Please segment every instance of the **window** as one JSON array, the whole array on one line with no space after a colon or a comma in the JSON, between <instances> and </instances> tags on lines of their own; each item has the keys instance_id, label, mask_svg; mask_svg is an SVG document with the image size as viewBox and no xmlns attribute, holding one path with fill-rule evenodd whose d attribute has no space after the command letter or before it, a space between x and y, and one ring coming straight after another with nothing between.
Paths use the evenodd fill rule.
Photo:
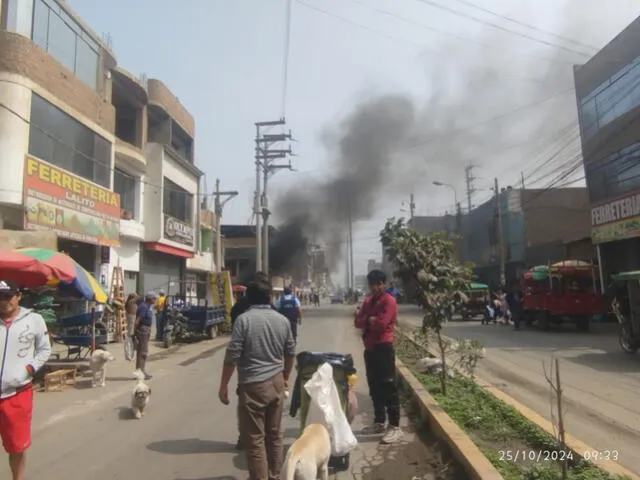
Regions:
<instances>
[{"instance_id":1,"label":"window","mask_svg":"<svg viewBox=\"0 0 640 480\"><path fill-rule=\"evenodd\" d=\"M163 200L163 212L168 215L184 222L190 225L193 223L192 218L192 213L193 195L180 187L170 180L165 177L164 179Z\"/></svg>"},{"instance_id":2,"label":"window","mask_svg":"<svg viewBox=\"0 0 640 480\"><path fill-rule=\"evenodd\" d=\"M97 43L90 39L89 35L53 0L34 0L33 19L33 25L31 35L32 40L51 55L72 72L81 80L95 90L98 86L98 81L100 49Z\"/></svg>"},{"instance_id":3,"label":"window","mask_svg":"<svg viewBox=\"0 0 640 480\"><path fill-rule=\"evenodd\" d=\"M589 194L591 202L600 202L606 199L626 194L640 189L640 142L624 148L619 151L600 160L587 164L586 168L587 172L587 182Z\"/></svg>"},{"instance_id":4,"label":"window","mask_svg":"<svg viewBox=\"0 0 640 480\"><path fill-rule=\"evenodd\" d=\"M122 218L128 220L133 219L137 219L137 213L136 209L137 199L137 185L138 181L134 176L130 175L125 172L115 168L114 175L114 191L120 195Z\"/></svg>"},{"instance_id":5,"label":"window","mask_svg":"<svg viewBox=\"0 0 640 480\"><path fill-rule=\"evenodd\" d=\"M638 57L613 75L590 93L581 99L579 108L582 136L588 137L594 134L600 129L635 108L640 106L640 57Z\"/></svg>"},{"instance_id":6,"label":"window","mask_svg":"<svg viewBox=\"0 0 640 480\"><path fill-rule=\"evenodd\" d=\"M106 140L41 97L33 92L31 104L31 122L29 138L29 153L34 156L98 184L106 188L110 188L111 170L111 144Z\"/></svg>"}]
</instances>

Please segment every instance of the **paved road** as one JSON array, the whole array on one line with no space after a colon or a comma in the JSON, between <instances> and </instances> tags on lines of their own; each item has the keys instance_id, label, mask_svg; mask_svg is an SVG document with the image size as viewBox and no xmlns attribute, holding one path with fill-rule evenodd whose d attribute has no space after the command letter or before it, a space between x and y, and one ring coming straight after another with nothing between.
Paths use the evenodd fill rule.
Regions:
<instances>
[{"instance_id":1,"label":"paved road","mask_svg":"<svg viewBox=\"0 0 640 480\"><path fill-rule=\"evenodd\" d=\"M480 362L477 374L550 420L550 390L544 376L543 363L554 356L560 359L561 377L565 392L566 422L568 431L594 448L620 451L619 463L634 472L640 474L640 356L630 356L622 352L617 343L615 324L595 324L590 333L578 333L572 325L546 333L535 329L516 331L509 327L497 325L482 326L479 321L449 323L444 332L451 337L477 339L483 341L488 356ZM400 318L416 325L420 324L420 312L416 307L403 306Z\"/></svg>"},{"instance_id":2,"label":"paved road","mask_svg":"<svg viewBox=\"0 0 640 480\"><path fill-rule=\"evenodd\" d=\"M244 456L234 450L236 435L235 405L223 407L217 399L219 376L226 339L220 339L182 347L175 353L157 359L150 364L150 370L155 376L150 382L153 392L148 415L140 421L132 420L128 407L132 383L130 379L131 365L122 363L112 366L108 373L108 383L105 389L72 389L59 393L37 393L34 420L34 444L29 453L28 479L33 480L91 479L100 480L227 480L247 478ZM358 370L362 371L360 339L351 324L346 306L327 307L307 313L300 334L300 348L319 351L353 352ZM379 463L387 456L374 439L362 442L352 454L352 472L340 474L338 478L362 478L362 472ZM354 431L369 420L364 378L361 373L358 384L362 413L354 422ZM297 436L299 421L286 416L285 434L288 444ZM3 459L0 463L0 478L10 478Z\"/></svg>"}]
</instances>

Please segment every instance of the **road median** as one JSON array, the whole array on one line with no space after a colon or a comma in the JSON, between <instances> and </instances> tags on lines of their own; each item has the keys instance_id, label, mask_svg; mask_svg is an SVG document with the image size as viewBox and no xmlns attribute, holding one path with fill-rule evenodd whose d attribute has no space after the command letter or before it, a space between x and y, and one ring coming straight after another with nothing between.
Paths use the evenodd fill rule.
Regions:
<instances>
[{"instance_id":1,"label":"road median","mask_svg":"<svg viewBox=\"0 0 640 480\"><path fill-rule=\"evenodd\" d=\"M561 478L560 468L561 460L566 458L569 469L569 479L592 480L607 480L625 478L636 479L640 478L614 461L619 452L597 450L568 434L565 443L567 448L564 452L559 449L553 424L482 379L457 375L447 380L447 396L442 394L438 375L418 373L414 368L415 362L424 356L434 356L405 332L400 332L397 341L398 360L397 369L400 381L411 394L434 434L449 445L453 456L473 479L503 479L507 480Z\"/></svg>"}]
</instances>

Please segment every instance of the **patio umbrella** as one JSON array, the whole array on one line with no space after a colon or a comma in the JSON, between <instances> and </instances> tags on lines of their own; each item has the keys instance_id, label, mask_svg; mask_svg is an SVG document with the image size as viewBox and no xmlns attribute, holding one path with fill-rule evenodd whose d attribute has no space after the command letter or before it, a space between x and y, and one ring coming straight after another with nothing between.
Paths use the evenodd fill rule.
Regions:
<instances>
[{"instance_id":1,"label":"patio umbrella","mask_svg":"<svg viewBox=\"0 0 640 480\"><path fill-rule=\"evenodd\" d=\"M34 288L46 285L52 274L52 269L37 260L37 259L12 250L0 250L0 279L5 280L9 280L22 287L30 288Z\"/></svg>"},{"instance_id":2,"label":"patio umbrella","mask_svg":"<svg viewBox=\"0 0 640 480\"><path fill-rule=\"evenodd\" d=\"M108 299L107 294L89 272L88 272L76 262L67 254L52 250L36 248L24 248L16 251L22 254L35 259L50 268L52 272L52 276L49 280L48 285L57 286L63 290L80 297L100 303L106 303Z\"/></svg>"}]
</instances>

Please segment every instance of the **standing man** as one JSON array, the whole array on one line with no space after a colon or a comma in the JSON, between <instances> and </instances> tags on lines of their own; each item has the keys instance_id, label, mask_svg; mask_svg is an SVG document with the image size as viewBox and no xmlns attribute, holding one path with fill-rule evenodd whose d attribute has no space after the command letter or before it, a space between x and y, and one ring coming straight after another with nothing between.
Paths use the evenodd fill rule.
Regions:
<instances>
[{"instance_id":1,"label":"standing man","mask_svg":"<svg viewBox=\"0 0 640 480\"><path fill-rule=\"evenodd\" d=\"M297 331L298 325L301 325L302 316L301 309L301 301L293 294L290 286L286 286L284 289L284 295L278 299L275 306L278 311L289 320L294 341L297 341Z\"/></svg>"},{"instance_id":2,"label":"standing man","mask_svg":"<svg viewBox=\"0 0 640 480\"><path fill-rule=\"evenodd\" d=\"M242 439L245 446L250 480L264 480L280 478L280 472L283 461L283 433L281 427L284 402L284 393L288 388L288 380L294 364L295 354L295 344L288 320L271 308L271 285L266 280L255 280L248 285L247 292L250 308L238 317L233 328L232 337L226 350L219 391L219 400L226 405L230 404L228 386L235 369L238 369L239 395L239 413Z\"/></svg>"},{"instance_id":3,"label":"standing man","mask_svg":"<svg viewBox=\"0 0 640 480\"><path fill-rule=\"evenodd\" d=\"M132 337L134 334L134 328L136 316L138 305L137 303L138 297L137 293L130 293L125 303L125 308L127 324L127 336Z\"/></svg>"},{"instance_id":4,"label":"standing man","mask_svg":"<svg viewBox=\"0 0 640 480\"><path fill-rule=\"evenodd\" d=\"M160 290L158 298L157 298L155 311L156 311L156 341L162 341L164 336L164 328L165 324L164 309L166 301L166 296L163 290Z\"/></svg>"},{"instance_id":5,"label":"standing man","mask_svg":"<svg viewBox=\"0 0 640 480\"><path fill-rule=\"evenodd\" d=\"M23 295L17 286L8 281L0 281L0 351L5 352L0 359L0 435L5 450L9 455L9 462L13 480L24 480L26 465L25 453L31 444L31 424L33 399L32 380L34 375L47 361L51 352L51 348L46 324L42 316L18 305Z\"/></svg>"},{"instance_id":6,"label":"standing man","mask_svg":"<svg viewBox=\"0 0 640 480\"><path fill-rule=\"evenodd\" d=\"M365 298L360 309L356 315L354 323L356 328L361 329L365 349L364 356L367 381L374 408L374 423L362 431L366 434L383 434L382 443L390 444L400 441L402 437L402 432L399 426L400 416L399 396L396 385L394 339L394 331L397 320L397 305L393 296L385 291L386 274L380 270L372 270L367 276L368 285L371 295Z\"/></svg>"},{"instance_id":7,"label":"standing man","mask_svg":"<svg viewBox=\"0 0 640 480\"><path fill-rule=\"evenodd\" d=\"M153 321L153 314L152 310L157 298L155 292L148 292L145 297L145 300L137 307L134 334L136 346L136 371L134 375L138 372L142 372L147 381L153 377L146 372L146 364L148 353L148 349Z\"/></svg>"}]
</instances>

